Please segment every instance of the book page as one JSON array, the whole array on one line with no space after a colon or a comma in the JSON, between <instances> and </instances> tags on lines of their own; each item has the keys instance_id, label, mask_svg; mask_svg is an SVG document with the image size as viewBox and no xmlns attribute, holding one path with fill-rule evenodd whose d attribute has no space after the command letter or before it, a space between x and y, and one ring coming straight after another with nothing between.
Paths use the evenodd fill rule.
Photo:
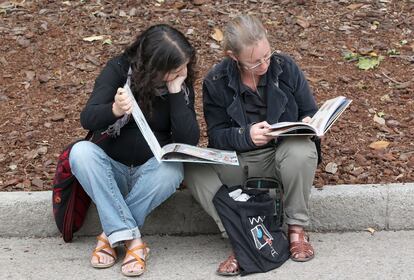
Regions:
<instances>
[{"instance_id":1,"label":"book page","mask_svg":"<svg viewBox=\"0 0 414 280\"><path fill-rule=\"evenodd\" d=\"M345 99L341 105L335 111L329 119L325 127L324 132L325 133L333 124L339 117L343 112L349 105L349 104L353 101L349 99Z\"/></svg>"},{"instance_id":2,"label":"book page","mask_svg":"<svg viewBox=\"0 0 414 280\"><path fill-rule=\"evenodd\" d=\"M141 132L148 144L150 148L158 162L160 162L163 154L162 149L157 140L146 120L134 97L130 88L127 83L123 86L129 96L132 98L133 102L133 106L132 115Z\"/></svg>"},{"instance_id":3,"label":"book page","mask_svg":"<svg viewBox=\"0 0 414 280\"><path fill-rule=\"evenodd\" d=\"M303 136L316 135L316 134L315 130L311 127L298 124L299 125L294 125L285 127L270 131L265 135L277 137L278 136Z\"/></svg>"},{"instance_id":4,"label":"book page","mask_svg":"<svg viewBox=\"0 0 414 280\"><path fill-rule=\"evenodd\" d=\"M267 133L266 135L275 137L280 136L290 136L311 135L315 135L316 133L315 127L314 129L311 124L303 122L280 122L270 126L271 132Z\"/></svg>"},{"instance_id":5,"label":"book page","mask_svg":"<svg viewBox=\"0 0 414 280\"><path fill-rule=\"evenodd\" d=\"M190 145L186 144L177 143L174 143L163 146L164 153L163 160L174 161L182 161L197 162L212 163L234 165L239 165L238 159L237 155L235 151L228 151L209 148L203 148Z\"/></svg>"},{"instance_id":6,"label":"book page","mask_svg":"<svg viewBox=\"0 0 414 280\"><path fill-rule=\"evenodd\" d=\"M338 96L338 97L331 99L327 100L320 108L312 118L311 122L310 123L316 130L318 136L322 136L325 132L329 121L332 116L335 112L341 105L346 99L346 98L342 96Z\"/></svg>"},{"instance_id":7,"label":"book page","mask_svg":"<svg viewBox=\"0 0 414 280\"><path fill-rule=\"evenodd\" d=\"M291 127L295 127L297 126L302 127L300 126L306 127L312 130L314 130L313 126L311 124L303 122L278 122L280 123L276 123L272 125L271 125L270 129L274 130L290 128Z\"/></svg>"},{"instance_id":8,"label":"book page","mask_svg":"<svg viewBox=\"0 0 414 280\"><path fill-rule=\"evenodd\" d=\"M146 141L158 162L165 161L191 162L210 163L235 165L239 165L236 152L232 151L227 151L198 147L179 143L169 144L161 148L157 139L148 124L143 114L136 101L128 84L124 84L124 88L131 97L133 101L133 106L132 115Z\"/></svg>"},{"instance_id":9,"label":"book page","mask_svg":"<svg viewBox=\"0 0 414 280\"><path fill-rule=\"evenodd\" d=\"M320 108L315 114L309 123L299 122L282 122L271 125L271 132L267 133L266 135L277 137L278 136L285 136L312 135L323 136L326 132L338 118L348 106L352 101L342 96L337 97L332 99L327 100Z\"/></svg>"}]
</instances>

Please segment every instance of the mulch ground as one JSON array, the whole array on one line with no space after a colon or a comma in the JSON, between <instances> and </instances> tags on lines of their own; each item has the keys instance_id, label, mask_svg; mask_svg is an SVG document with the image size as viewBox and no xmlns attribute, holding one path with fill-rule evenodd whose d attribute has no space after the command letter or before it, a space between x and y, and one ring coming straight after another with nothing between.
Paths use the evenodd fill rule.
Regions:
<instances>
[{"instance_id":1,"label":"mulch ground","mask_svg":"<svg viewBox=\"0 0 414 280\"><path fill-rule=\"evenodd\" d=\"M147 1L62 1L8 1L0 3L1 65L0 84L0 191L33 191L50 189L58 155L64 146L86 134L79 124L79 114L92 90L94 79L109 58L121 52L141 30L155 23L169 23L184 32L198 50L197 111L202 133L200 145L204 147L207 143L201 103L201 80L210 67L221 59L223 54L220 45L220 31L228 20L241 12L255 14L263 20L274 48L292 56L303 69L319 104L328 98L343 95L353 99L353 103L334 125L323 139L324 162L318 168L315 185L319 187L329 184L357 184L403 182L413 182L414 152L414 39L414 1L410 0L361 0L265 1L255 0L233 1L214 1L204 0L182 1L155 0Z\"/></svg>"}]
</instances>

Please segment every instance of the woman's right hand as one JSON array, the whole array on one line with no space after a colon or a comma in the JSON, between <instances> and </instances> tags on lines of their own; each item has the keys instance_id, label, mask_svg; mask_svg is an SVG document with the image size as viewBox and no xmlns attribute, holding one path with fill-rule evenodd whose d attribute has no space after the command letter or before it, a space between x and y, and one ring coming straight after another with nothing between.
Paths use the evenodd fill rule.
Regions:
<instances>
[{"instance_id":1,"label":"woman's right hand","mask_svg":"<svg viewBox=\"0 0 414 280\"><path fill-rule=\"evenodd\" d=\"M250 135L253 142L256 146L262 146L266 144L274 138L271 136L267 136L266 133L270 132L270 126L266 121L262 121L262 122L252 125L250 129Z\"/></svg>"},{"instance_id":2,"label":"woman's right hand","mask_svg":"<svg viewBox=\"0 0 414 280\"><path fill-rule=\"evenodd\" d=\"M118 88L117 92L114 98L114 102L112 106L112 110L113 114L117 117L121 117L125 114L132 114L133 102L129 95L127 94L126 90L122 88Z\"/></svg>"}]
</instances>

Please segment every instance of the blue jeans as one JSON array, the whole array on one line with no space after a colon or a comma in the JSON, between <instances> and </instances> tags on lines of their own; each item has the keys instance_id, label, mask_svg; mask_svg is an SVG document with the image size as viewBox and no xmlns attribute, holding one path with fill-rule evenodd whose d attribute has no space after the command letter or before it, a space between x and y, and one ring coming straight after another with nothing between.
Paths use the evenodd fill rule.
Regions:
<instances>
[{"instance_id":1,"label":"blue jeans","mask_svg":"<svg viewBox=\"0 0 414 280\"><path fill-rule=\"evenodd\" d=\"M120 241L135 239L141 237L139 229L144 223L146 216L175 192L183 178L183 163L171 162L164 162L160 163L153 157L141 166L129 167L112 159L97 145L88 141L80 141L73 146L69 158L72 172L96 205L102 227L112 247L118 246Z\"/></svg>"}]
</instances>

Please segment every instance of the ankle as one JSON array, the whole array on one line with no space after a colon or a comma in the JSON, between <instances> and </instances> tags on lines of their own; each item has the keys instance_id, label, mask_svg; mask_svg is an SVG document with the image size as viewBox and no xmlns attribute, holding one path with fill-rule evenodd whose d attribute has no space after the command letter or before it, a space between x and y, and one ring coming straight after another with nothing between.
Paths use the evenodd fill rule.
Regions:
<instances>
[{"instance_id":1,"label":"ankle","mask_svg":"<svg viewBox=\"0 0 414 280\"><path fill-rule=\"evenodd\" d=\"M295 242L299 241L300 237L300 232L303 232L304 230L303 226L297 225L288 225L288 229L289 241L291 242Z\"/></svg>"},{"instance_id":2,"label":"ankle","mask_svg":"<svg viewBox=\"0 0 414 280\"><path fill-rule=\"evenodd\" d=\"M137 246L143 244L143 240L140 238L135 238L137 239L127 240L126 239L125 244L127 248L132 248Z\"/></svg>"},{"instance_id":3,"label":"ankle","mask_svg":"<svg viewBox=\"0 0 414 280\"><path fill-rule=\"evenodd\" d=\"M289 226L288 224L288 229L291 230L297 230L301 231L299 230L304 230L304 227L300 225L298 225L290 224Z\"/></svg>"}]
</instances>

